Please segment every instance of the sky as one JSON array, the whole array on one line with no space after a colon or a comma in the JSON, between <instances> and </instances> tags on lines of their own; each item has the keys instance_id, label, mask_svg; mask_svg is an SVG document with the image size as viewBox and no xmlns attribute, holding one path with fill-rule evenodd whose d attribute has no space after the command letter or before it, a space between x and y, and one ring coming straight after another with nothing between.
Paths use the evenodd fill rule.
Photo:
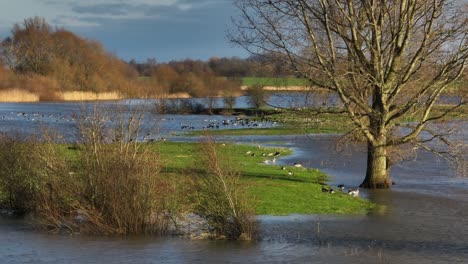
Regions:
<instances>
[{"instance_id":1,"label":"sky","mask_svg":"<svg viewBox=\"0 0 468 264\"><path fill-rule=\"evenodd\" d=\"M12 27L16 23L20 23L26 18L37 16L44 17L48 23L54 26L62 27L84 37L100 41L108 51L125 60L135 59L141 63L149 58L154 58L159 62L164 62L189 58L206 60L213 56L222 57L245 57L249 55L241 48L235 46L226 39L227 31L231 24L231 18L237 14L232 0L0 0L0 35L2 39L8 36Z\"/></svg>"}]
</instances>

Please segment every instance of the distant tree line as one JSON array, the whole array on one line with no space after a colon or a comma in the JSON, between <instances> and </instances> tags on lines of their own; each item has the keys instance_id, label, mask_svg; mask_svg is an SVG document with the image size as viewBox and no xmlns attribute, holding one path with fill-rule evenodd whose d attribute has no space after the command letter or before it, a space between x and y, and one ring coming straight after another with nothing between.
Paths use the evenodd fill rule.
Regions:
<instances>
[{"instance_id":1,"label":"distant tree line","mask_svg":"<svg viewBox=\"0 0 468 264\"><path fill-rule=\"evenodd\" d=\"M130 60L129 64L138 72L140 76L151 76L155 68L165 65L172 68L179 73L192 73L197 74L209 72L215 75L226 77L231 79L245 77L298 77L292 69L286 58L281 59L281 55L262 54L264 55L256 55L246 58L233 57L229 58L225 57L220 58L216 57L212 57L207 61L189 59L178 61L171 61L167 63L157 63L156 59L152 58L148 59L146 62L137 62L134 60ZM272 57L279 58L273 61L272 62Z\"/></svg>"}]
</instances>

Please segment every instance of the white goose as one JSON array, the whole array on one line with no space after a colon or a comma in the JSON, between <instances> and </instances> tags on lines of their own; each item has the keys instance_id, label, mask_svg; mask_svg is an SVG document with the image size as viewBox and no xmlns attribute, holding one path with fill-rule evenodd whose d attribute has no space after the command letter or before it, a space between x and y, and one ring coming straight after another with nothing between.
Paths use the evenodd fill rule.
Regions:
<instances>
[{"instance_id":1,"label":"white goose","mask_svg":"<svg viewBox=\"0 0 468 264\"><path fill-rule=\"evenodd\" d=\"M358 197L359 195L359 186L357 189L353 190L352 189L348 190L348 194L354 197Z\"/></svg>"}]
</instances>

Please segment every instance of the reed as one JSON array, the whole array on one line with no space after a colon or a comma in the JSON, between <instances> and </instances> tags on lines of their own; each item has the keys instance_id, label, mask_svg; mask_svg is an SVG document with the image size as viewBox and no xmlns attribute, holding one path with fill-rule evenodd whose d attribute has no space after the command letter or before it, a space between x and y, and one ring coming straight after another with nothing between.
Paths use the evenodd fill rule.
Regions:
<instances>
[{"instance_id":1,"label":"reed","mask_svg":"<svg viewBox=\"0 0 468 264\"><path fill-rule=\"evenodd\" d=\"M0 90L0 102L38 102L39 100L39 95L25 90L17 89L10 89L6 90Z\"/></svg>"},{"instance_id":2,"label":"reed","mask_svg":"<svg viewBox=\"0 0 468 264\"><path fill-rule=\"evenodd\" d=\"M110 92L96 93L88 91L69 91L67 92L63 92L63 100L68 101L84 101L105 100L117 100L122 99L121 93L117 92Z\"/></svg>"}]
</instances>

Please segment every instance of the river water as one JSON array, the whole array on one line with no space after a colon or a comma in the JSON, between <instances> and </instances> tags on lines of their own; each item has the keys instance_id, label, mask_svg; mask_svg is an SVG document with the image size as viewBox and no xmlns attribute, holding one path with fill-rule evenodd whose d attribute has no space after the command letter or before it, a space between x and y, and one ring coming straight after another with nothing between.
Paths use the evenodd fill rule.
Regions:
<instances>
[{"instance_id":1,"label":"river water","mask_svg":"<svg viewBox=\"0 0 468 264\"><path fill-rule=\"evenodd\" d=\"M262 234L259 242L203 241L192 241L175 237L132 237L126 238L59 235L46 234L32 230L24 220L6 216L0 216L0 263L468 263L468 179L456 177L445 162L430 154L419 151L417 157L394 167L391 173L396 185L390 190L362 191L362 196L384 206L382 210L362 216L296 215L278 217L272 216L259 216ZM224 141L289 147L294 150L294 155L279 159L277 163L291 165L295 162L321 169L331 175L331 185L344 184L351 187L359 185L365 174L365 153L353 147L337 153L333 147L337 137L333 135L312 135L308 136L243 137L239 138L227 137L218 138ZM68 113L76 111L76 106L68 104L0 104L1 130L27 132L40 126L32 118L41 118L61 129L71 125ZM193 116L168 116L163 119L169 126L169 140L188 140L180 136L170 136L184 121L199 124L212 119L223 120L231 117ZM458 138L468 143L466 131L460 133ZM462 122L461 126L466 128L468 123Z\"/></svg>"}]
</instances>

